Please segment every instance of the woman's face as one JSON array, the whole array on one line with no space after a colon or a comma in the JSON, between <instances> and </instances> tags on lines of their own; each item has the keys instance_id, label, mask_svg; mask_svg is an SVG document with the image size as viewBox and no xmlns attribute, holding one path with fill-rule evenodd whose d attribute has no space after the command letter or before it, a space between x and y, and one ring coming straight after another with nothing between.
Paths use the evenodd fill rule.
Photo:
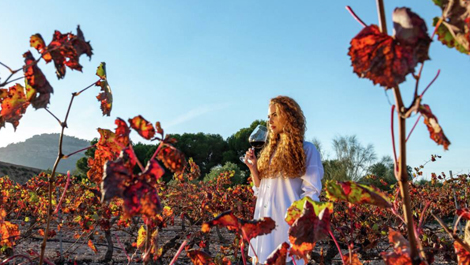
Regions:
<instances>
[{"instance_id":1,"label":"woman's face","mask_svg":"<svg viewBox=\"0 0 470 265\"><path fill-rule=\"evenodd\" d=\"M270 130L274 133L272 134L277 135L283 133L283 129L285 125L286 121L284 117L279 113L279 109L275 104L271 104L269 105L268 114L268 123Z\"/></svg>"}]
</instances>

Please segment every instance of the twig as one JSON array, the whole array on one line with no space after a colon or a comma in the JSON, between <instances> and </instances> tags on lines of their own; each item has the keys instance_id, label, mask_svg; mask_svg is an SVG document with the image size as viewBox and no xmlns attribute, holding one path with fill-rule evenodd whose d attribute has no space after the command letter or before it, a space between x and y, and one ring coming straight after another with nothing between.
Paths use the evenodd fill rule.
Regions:
<instances>
[{"instance_id":1,"label":"twig","mask_svg":"<svg viewBox=\"0 0 470 265\"><path fill-rule=\"evenodd\" d=\"M95 82L83 89L78 92L73 93L74 97L75 96L81 95L80 94L88 89L93 86L96 85L97 82L101 80L100 78L99 80Z\"/></svg>"},{"instance_id":2,"label":"twig","mask_svg":"<svg viewBox=\"0 0 470 265\"><path fill-rule=\"evenodd\" d=\"M394 171L394 175L396 175L396 173L398 170L398 161L396 151L395 141L394 132L394 115L395 105L392 105L391 114L391 129L392 145L394 157L394 165L395 163Z\"/></svg>"},{"instance_id":3,"label":"twig","mask_svg":"<svg viewBox=\"0 0 470 265\"><path fill-rule=\"evenodd\" d=\"M131 259L128 254L125 248L119 239L118 235L116 233L115 236L120 247L121 247L125 254L128 260L128 262L131 262Z\"/></svg>"},{"instance_id":4,"label":"twig","mask_svg":"<svg viewBox=\"0 0 470 265\"><path fill-rule=\"evenodd\" d=\"M95 144L93 145L92 145L88 147L78 150L67 155L64 155L63 159L66 159L71 156L77 153L90 149L96 146L96 144Z\"/></svg>"},{"instance_id":5,"label":"twig","mask_svg":"<svg viewBox=\"0 0 470 265\"><path fill-rule=\"evenodd\" d=\"M57 214L60 208L60 206L65 196L65 194L67 190L70 183L70 179L71 175L70 176L70 171L67 171L67 178L65 187L63 192L58 203L54 212L54 214Z\"/></svg>"},{"instance_id":6,"label":"twig","mask_svg":"<svg viewBox=\"0 0 470 265\"><path fill-rule=\"evenodd\" d=\"M188 242L187 240L184 240L177 252L176 254L171 261L169 265L173 265L176 261L184 248Z\"/></svg>"},{"instance_id":7,"label":"twig","mask_svg":"<svg viewBox=\"0 0 470 265\"><path fill-rule=\"evenodd\" d=\"M61 126L62 124L62 123L59 118L56 117L58 116L56 116L47 108L44 109L58 121Z\"/></svg>"},{"instance_id":8,"label":"twig","mask_svg":"<svg viewBox=\"0 0 470 265\"><path fill-rule=\"evenodd\" d=\"M8 264L9 261L19 258L23 258L27 259L30 263L30 264L34 264L33 263L30 257L27 256L22 254L18 254L13 256L12 256L4 260L0 263L0 265Z\"/></svg>"},{"instance_id":9,"label":"twig","mask_svg":"<svg viewBox=\"0 0 470 265\"><path fill-rule=\"evenodd\" d=\"M438 77L440 73L440 68L437 72L436 76L434 78L428 85L425 89L420 95L421 99L422 98L424 94L434 82Z\"/></svg>"},{"instance_id":10,"label":"twig","mask_svg":"<svg viewBox=\"0 0 470 265\"><path fill-rule=\"evenodd\" d=\"M407 136L405 141L408 141L409 138L417 125L422 115L419 115L414 125L410 131L408 135L409 136Z\"/></svg>"},{"instance_id":11,"label":"twig","mask_svg":"<svg viewBox=\"0 0 470 265\"><path fill-rule=\"evenodd\" d=\"M455 234L452 233L440 218L436 216L432 213L431 214L441 226L448 234L450 236L461 245L462 245L467 252L470 252L470 246L466 243L459 237Z\"/></svg>"},{"instance_id":12,"label":"twig","mask_svg":"<svg viewBox=\"0 0 470 265\"><path fill-rule=\"evenodd\" d=\"M357 21L364 27L368 26L355 14L355 13L350 6L346 6L346 8L356 21Z\"/></svg>"}]
</instances>

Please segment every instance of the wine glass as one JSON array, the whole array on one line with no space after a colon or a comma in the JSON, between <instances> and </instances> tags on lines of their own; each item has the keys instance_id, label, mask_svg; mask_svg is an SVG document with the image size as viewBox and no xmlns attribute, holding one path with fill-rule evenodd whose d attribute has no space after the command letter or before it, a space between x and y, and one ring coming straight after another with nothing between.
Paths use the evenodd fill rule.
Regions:
<instances>
[{"instance_id":1,"label":"wine glass","mask_svg":"<svg viewBox=\"0 0 470 265\"><path fill-rule=\"evenodd\" d=\"M267 137L267 129L266 127L262 125L258 125L253 131L249 137L248 140L253 150L257 150L259 151L264 145L266 141ZM249 164L253 163L249 160L245 161L245 157L243 154L240 158L240 160L244 163L248 162Z\"/></svg>"}]
</instances>

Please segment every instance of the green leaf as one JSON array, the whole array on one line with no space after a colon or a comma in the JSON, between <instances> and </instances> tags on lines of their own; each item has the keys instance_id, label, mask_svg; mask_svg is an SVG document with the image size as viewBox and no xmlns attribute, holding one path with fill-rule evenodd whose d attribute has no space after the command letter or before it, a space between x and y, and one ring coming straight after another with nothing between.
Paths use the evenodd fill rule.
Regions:
<instances>
[{"instance_id":1,"label":"green leaf","mask_svg":"<svg viewBox=\"0 0 470 265\"><path fill-rule=\"evenodd\" d=\"M309 197L305 197L301 199L293 202L292 204L287 210L285 219L287 223L291 226L301 215L306 201L310 202L313 206L314 211L316 216L318 216L323 209L328 208L331 215L333 212L333 203L329 202L317 202L313 200Z\"/></svg>"},{"instance_id":2,"label":"green leaf","mask_svg":"<svg viewBox=\"0 0 470 265\"><path fill-rule=\"evenodd\" d=\"M106 64L107 63L103 62L97 67L96 75L100 77L100 78L105 80L106 78Z\"/></svg>"},{"instance_id":3,"label":"green leaf","mask_svg":"<svg viewBox=\"0 0 470 265\"><path fill-rule=\"evenodd\" d=\"M342 182L337 181L329 180L326 185L327 198L334 202L339 201L343 201L348 202L354 204L370 204L381 207L387 208L391 208L392 206L388 200L386 195L382 192L375 188L354 182L350 181Z\"/></svg>"}]
</instances>

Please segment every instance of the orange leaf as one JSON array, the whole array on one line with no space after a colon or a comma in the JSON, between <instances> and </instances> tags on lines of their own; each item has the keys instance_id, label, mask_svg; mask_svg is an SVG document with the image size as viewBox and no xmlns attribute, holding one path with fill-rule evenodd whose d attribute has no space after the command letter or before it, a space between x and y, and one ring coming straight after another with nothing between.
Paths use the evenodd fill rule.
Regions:
<instances>
[{"instance_id":1,"label":"orange leaf","mask_svg":"<svg viewBox=\"0 0 470 265\"><path fill-rule=\"evenodd\" d=\"M131 128L135 129L142 137L148 140L152 139L153 138L155 134L155 130L152 123L151 123L146 120L140 115L128 120L130 124Z\"/></svg>"},{"instance_id":2,"label":"orange leaf","mask_svg":"<svg viewBox=\"0 0 470 265\"><path fill-rule=\"evenodd\" d=\"M1 106L0 111L0 127L4 127L4 123L7 122L11 123L16 131L17 126L19 125L19 121L22 117L26 110L29 105L25 96L24 89L20 84L16 84L8 89L0 89L0 102Z\"/></svg>"},{"instance_id":3,"label":"orange leaf","mask_svg":"<svg viewBox=\"0 0 470 265\"><path fill-rule=\"evenodd\" d=\"M170 169L173 173L174 172L178 173L185 169L186 163L187 163L183 153L171 145L167 144L164 144L163 148L160 149L157 155L157 158L161 161L162 161L166 168Z\"/></svg>"},{"instance_id":4,"label":"orange leaf","mask_svg":"<svg viewBox=\"0 0 470 265\"><path fill-rule=\"evenodd\" d=\"M92 240L88 240L88 241L87 245L91 248L89 249L92 249L94 253L97 253L98 251L96 247L93 243Z\"/></svg>"},{"instance_id":5,"label":"orange leaf","mask_svg":"<svg viewBox=\"0 0 470 265\"><path fill-rule=\"evenodd\" d=\"M444 149L444 150L448 150L448 146L450 145L450 142L445 135L441 127L438 122L438 120L431 111L430 107L425 104L420 106L418 110L425 119L424 122L427 127L429 132L430 132L430 138L435 141L438 145L443 145Z\"/></svg>"},{"instance_id":6,"label":"orange leaf","mask_svg":"<svg viewBox=\"0 0 470 265\"><path fill-rule=\"evenodd\" d=\"M470 253L465 250L465 249L459 242L455 241L454 242L455 253L457 254L458 265L465 265L470 264Z\"/></svg>"}]
</instances>

